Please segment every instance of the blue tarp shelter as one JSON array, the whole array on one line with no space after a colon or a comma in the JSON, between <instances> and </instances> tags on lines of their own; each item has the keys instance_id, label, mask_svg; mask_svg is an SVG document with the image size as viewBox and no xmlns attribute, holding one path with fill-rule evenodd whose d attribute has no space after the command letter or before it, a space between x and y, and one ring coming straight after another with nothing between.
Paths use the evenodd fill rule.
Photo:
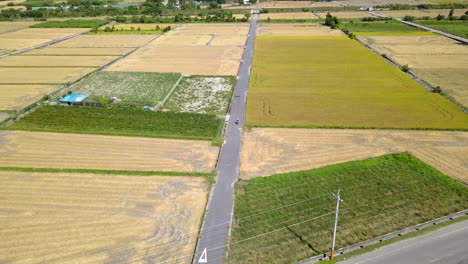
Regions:
<instances>
[{"instance_id":1,"label":"blue tarp shelter","mask_svg":"<svg viewBox=\"0 0 468 264\"><path fill-rule=\"evenodd\" d=\"M60 99L59 102L65 104L81 104L83 100L87 98L89 96L85 95L76 93L72 93Z\"/></svg>"}]
</instances>

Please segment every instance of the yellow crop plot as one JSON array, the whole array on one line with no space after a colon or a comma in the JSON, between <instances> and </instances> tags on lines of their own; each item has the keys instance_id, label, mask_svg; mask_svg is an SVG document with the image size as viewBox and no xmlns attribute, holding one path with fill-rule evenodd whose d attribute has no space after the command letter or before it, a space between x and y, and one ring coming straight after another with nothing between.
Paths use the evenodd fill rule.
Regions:
<instances>
[{"instance_id":1,"label":"yellow crop plot","mask_svg":"<svg viewBox=\"0 0 468 264\"><path fill-rule=\"evenodd\" d=\"M1 49L10 50L19 50L31 47L51 41L50 39L28 39L8 38L0 38L0 47ZM8 34L10 33L6 33L4 34Z\"/></svg>"},{"instance_id":2,"label":"yellow crop plot","mask_svg":"<svg viewBox=\"0 0 468 264\"><path fill-rule=\"evenodd\" d=\"M200 224L207 200L208 187L205 179L190 177L103 175L91 174L13 172L1 171L0 178L2 209L0 215L1 234L0 247L0 263L120 263L124 258L127 263L143 263L146 259L159 263L178 259L174 263L191 263L191 258L179 259L183 256L191 254L194 250Z\"/></svg>"},{"instance_id":3,"label":"yellow crop plot","mask_svg":"<svg viewBox=\"0 0 468 264\"><path fill-rule=\"evenodd\" d=\"M0 85L0 110L19 110L31 104L40 99L45 95L49 94L55 90L59 89L59 86L49 85Z\"/></svg>"},{"instance_id":4,"label":"yellow crop plot","mask_svg":"<svg viewBox=\"0 0 468 264\"><path fill-rule=\"evenodd\" d=\"M265 2L262 2L257 5L266 8L293 8L312 7L341 7L338 4L330 2L324 2L304 1L269 1Z\"/></svg>"},{"instance_id":5,"label":"yellow crop plot","mask_svg":"<svg viewBox=\"0 0 468 264\"><path fill-rule=\"evenodd\" d=\"M3 34L0 35L0 38L5 38L10 39L8 38L21 39L49 39L51 40L65 37L84 32L89 31L89 29L83 28L29 28L16 31Z\"/></svg>"},{"instance_id":6,"label":"yellow crop plot","mask_svg":"<svg viewBox=\"0 0 468 264\"><path fill-rule=\"evenodd\" d=\"M383 11L379 11L379 13L386 16L403 18L405 16L413 16L418 18L421 17L427 16L431 17L435 17L440 14L445 16L447 17L450 11L450 9L428 9L426 10L401 10ZM464 14L468 9L454 9L454 16L460 16Z\"/></svg>"},{"instance_id":7,"label":"yellow crop plot","mask_svg":"<svg viewBox=\"0 0 468 264\"><path fill-rule=\"evenodd\" d=\"M243 47L233 46L167 46L149 45L137 51L126 58L118 61L106 69L106 71L135 71L158 72L179 72L187 74L204 75L234 75L237 73L243 51Z\"/></svg>"},{"instance_id":8,"label":"yellow crop plot","mask_svg":"<svg viewBox=\"0 0 468 264\"><path fill-rule=\"evenodd\" d=\"M52 133L17 131L0 131L0 141L4 147L0 149L0 167L25 167L58 168L93 169L118 170L164 171L199 172L212 172L214 168L219 148L212 146L211 142L203 141L165 139L138 137L109 136L97 135Z\"/></svg>"},{"instance_id":9,"label":"yellow crop plot","mask_svg":"<svg viewBox=\"0 0 468 264\"><path fill-rule=\"evenodd\" d=\"M23 54L28 55L43 55L66 56L92 56L90 55L97 56L119 56L124 55L129 52L133 50L133 48L57 48L54 46L50 46L46 48L40 48L29 51Z\"/></svg>"},{"instance_id":10,"label":"yellow crop plot","mask_svg":"<svg viewBox=\"0 0 468 264\"><path fill-rule=\"evenodd\" d=\"M10 56L0 59L0 67L66 67L99 67L104 65L118 58L117 56L38 56L30 56L20 55L18 56Z\"/></svg>"},{"instance_id":11,"label":"yellow crop plot","mask_svg":"<svg viewBox=\"0 0 468 264\"><path fill-rule=\"evenodd\" d=\"M322 167L328 165L380 156L385 154L409 151L415 156L444 173L458 180L468 184L468 132L430 131L367 130L333 129L298 129L276 128L254 128L250 131L244 133L241 160L241 178L249 178Z\"/></svg>"},{"instance_id":12,"label":"yellow crop plot","mask_svg":"<svg viewBox=\"0 0 468 264\"><path fill-rule=\"evenodd\" d=\"M308 23L294 24L282 23L278 24L268 23L259 24L257 28L257 36L344 36L344 34L341 30L329 28L318 23Z\"/></svg>"},{"instance_id":13,"label":"yellow crop plot","mask_svg":"<svg viewBox=\"0 0 468 264\"><path fill-rule=\"evenodd\" d=\"M259 15L259 19L269 19L267 18L274 19L315 19L319 18L311 12L292 12L288 13L264 13Z\"/></svg>"},{"instance_id":14,"label":"yellow crop plot","mask_svg":"<svg viewBox=\"0 0 468 264\"><path fill-rule=\"evenodd\" d=\"M424 80L428 82L434 87L439 86L446 93L465 106L468 106L468 89L466 85L466 77L468 70L468 47L461 45L457 41L440 36L358 36L359 40L370 46L382 54L386 55L401 65L407 64L410 68Z\"/></svg>"},{"instance_id":15,"label":"yellow crop plot","mask_svg":"<svg viewBox=\"0 0 468 264\"><path fill-rule=\"evenodd\" d=\"M1 21L0 24L0 33L6 32L14 30L17 30L22 28L26 28L32 25L39 23L39 21Z\"/></svg>"},{"instance_id":16,"label":"yellow crop plot","mask_svg":"<svg viewBox=\"0 0 468 264\"><path fill-rule=\"evenodd\" d=\"M97 69L94 68L80 68L76 67L72 68L68 67L62 68L48 68L44 67L38 68L24 67L26 68L16 67L8 68L4 67L0 67L0 76L3 76L0 79L0 84L63 84L74 81L83 76Z\"/></svg>"},{"instance_id":17,"label":"yellow crop plot","mask_svg":"<svg viewBox=\"0 0 468 264\"><path fill-rule=\"evenodd\" d=\"M138 47L147 43L156 38L158 36L150 35L82 35L56 44L55 43L54 47L58 47L65 48L63 47L76 48L133 48Z\"/></svg>"}]
</instances>

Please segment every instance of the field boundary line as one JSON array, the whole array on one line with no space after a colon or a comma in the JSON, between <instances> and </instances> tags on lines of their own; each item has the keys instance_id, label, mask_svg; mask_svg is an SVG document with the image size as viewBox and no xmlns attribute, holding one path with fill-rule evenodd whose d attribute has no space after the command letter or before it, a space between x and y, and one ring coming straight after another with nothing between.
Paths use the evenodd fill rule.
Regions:
<instances>
[{"instance_id":1,"label":"field boundary line","mask_svg":"<svg viewBox=\"0 0 468 264\"><path fill-rule=\"evenodd\" d=\"M155 107L154 112L156 112L158 111L160 107L162 107L171 96L174 91L179 84L182 79L186 77L186 76L183 75L185 74L181 74L180 78L178 79L166 96L159 104Z\"/></svg>"},{"instance_id":2,"label":"field boundary line","mask_svg":"<svg viewBox=\"0 0 468 264\"><path fill-rule=\"evenodd\" d=\"M422 79L417 76L413 71L409 70L408 72L401 71L404 73L408 76L410 77L422 86L427 90L432 93L436 93L436 89L431 85ZM398 63L390 58L381 54L376 50L370 46L364 43L360 40L356 38L357 41L365 47L373 52L383 59L389 64L396 67L401 70L402 66ZM440 94L440 95L452 103L465 113L468 114L468 109L467 109L461 104L453 98L451 96L444 94Z\"/></svg>"},{"instance_id":3,"label":"field boundary line","mask_svg":"<svg viewBox=\"0 0 468 264\"><path fill-rule=\"evenodd\" d=\"M335 251L340 255L352 252L382 242L408 234L433 226L453 220L458 218L464 216L468 215L468 209L466 209L461 211L438 218L419 224L399 230L368 240L349 246L348 246ZM315 263L320 261L329 259L331 253L325 253L294 263L297 264L308 264Z\"/></svg>"}]
</instances>

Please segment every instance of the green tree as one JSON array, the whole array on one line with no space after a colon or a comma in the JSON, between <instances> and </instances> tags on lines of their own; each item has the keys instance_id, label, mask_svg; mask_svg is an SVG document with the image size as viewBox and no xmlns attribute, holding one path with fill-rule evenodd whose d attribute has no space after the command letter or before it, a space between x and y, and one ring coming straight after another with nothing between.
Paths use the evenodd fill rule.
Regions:
<instances>
[{"instance_id":1,"label":"green tree","mask_svg":"<svg viewBox=\"0 0 468 264\"><path fill-rule=\"evenodd\" d=\"M444 15L438 14L436 18L436 20L440 21L444 19L446 17Z\"/></svg>"}]
</instances>

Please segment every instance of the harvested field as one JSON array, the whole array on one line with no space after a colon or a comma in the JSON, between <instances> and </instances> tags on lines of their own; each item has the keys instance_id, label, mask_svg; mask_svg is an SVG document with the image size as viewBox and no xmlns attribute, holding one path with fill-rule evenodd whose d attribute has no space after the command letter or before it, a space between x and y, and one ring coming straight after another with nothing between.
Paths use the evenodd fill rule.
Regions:
<instances>
[{"instance_id":1,"label":"harvested field","mask_svg":"<svg viewBox=\"0 0 468 264\"><path fill-rule=\"evenodd\" d=\"M468 184L468 132L418 131L378 130L304 129L266 128L254 128L250 131L244 133L243 140L240 175L244 179L281 173L317 168L333 164L379 156L386 154L408 151L420 159L449 176Z\"/></svg>"},{"instance_id":2,"label":"harvested field","mask_svg":"<svg viewBox=\"0 0 468 264\"><path fill-rule=\"evenodd\" d=\"M166 35L160 37L153 41L148 45L153 46L176 46L197 45L206 45L212 40L214 36L212 35L170 35L166 34Z\"/></svg>"},{"instance_id":3,"label":"harvested field","mask_svg":"<svg viewBox=\"0 0 468 264\"><path fill-rule=\"evenodd\" d=\"M29 28L27 29L23 29L16 31L3 34L0 34L0 49L13 50L19 50L31 47L51 41L55 39L61 38L84 32L89 29L78 29L68 28L64 29L44 28Z\"/></svg>"},{"instance_id":4,"label":"harvested field","mask_svg":"<svg viewBox=\"0 0 468 264\"><path fill-rule=\"evenodd\" d=\"M50 47L35 49L23 54L28 55L43 55L64 56L121 56L133 50L133 48L55 48L55 46L48 46Z\"/></svg>"},{"instance_id":5,"label":"harvested field","mask_svg":"<svg viewBox=\"0 0 468 264\"><path fill-rule=\"evenodd\" d=\"M216 36L211 40L210 45L213 46L244 46L246 42L246 37L244 36Z\"/></svg>"},{"instance_id":6,"label":"harvested field","mask_svg":"<svg viewBox=\"0 0 468 264\"><path fill-rule=\"evenodd\" d=\"M263 2L256 5L266 8L297 8L310 7L308 8L317 7L341 7L338 4L330 2L325 2L303 1L269 1L267 2Z\"/></svg>"},{"instance_id":7,"label":"harvested field","mask_svg":"<svg viewBox=\"0 0 468 264\"><path fill-rule=\"evenodd\" d=\"M193 24L184 24L168 32L167 35L207 35L205 34L214 35L225 35L229 36L238 35L248 35L249 25L248 23L222 24L214 24L208 23L209 24L196 23Z\"/></svg>"},{"instance_id":8,"label":"harvested field","mask_svg":"<svg viewBox=\"0 0 468 264\"><path fill-rule=\"evenodd\" d=\"M49 94L59 88L58 86L50 85L0 85L0 110L19 110L27 106L40 99L45 95Z\"/></svg>"},{"instance_id":9,"label":"harvested field","mask_svg":"<svg viewBox=\"0 0 468 264\"><path fill-rule=\"evenodd\" d=\"M99 67L108 63L118 58L117 56L38 56L27 56L22 55L18 56L10 56L0 59L0 67Z\"/></svg>"},{"instance_id":10,"label":"harvested field","mask_svg":"<svg viewBox=\"0 0 468 264\"><path fill-rule=\"evenodd\" d=\"M157 37L152 35L82 35L56 44L53 46L62 48L66 47L71 48L99 48L97 47L106 48L133 48L141 46L149 42Z\"/></svg>"},{"instance_id":11,"label":"harvested field","mask_svg":"<svg viewBox=\"0 0 468 264\"><path fill-rule=\"evenodd\" d=\"M378 5L396 4L413 5L419 5L423 3L422 1L418 0L393 0L390 2L386 0L348 0L344 1L335 1L338 3L344 4L353 7L372 7ZM457 0L453 0L451 1L455 1Z\"/></svg>"},{"instance_id":12,"label":"harvested field","mask_svg":"<svg viewBox=\"0 0 468 264\"><path fill-rule=\"evenodd\" d=\"M219 148L212 146L211 142L205 141L162 139L153 138L112 136L60 133L14 131L0 131L0 141L4 147L0 149L0 167L62 168L85 169L157 171L202 172L212 172L214 168Z\"/></svg>"},{"instance_id":13,"label":"harvested field","mask_svg":"<svg viewBox=\"0 0 468 264\"><path fill-rule=\"evenodd\" d=\"M454 98L460 103L466 107L468 106L468 86L467 88L468 80L468 68L417 68L412 71L422 79L432 85L433 87L440 86L442 90Z\"/></svg>"},{"instance_id":14,"label":"harvested field","mask_svg":"<svg viewBox=\"0 0 468 264\"><path fill-rule=\"evenodd\" d=\"M1 21L0 24L0 33L16 30L29 27L31 25L33 25L41 22L35 21Z\"/></svg>"},{"instance_id":15,"label":"harvested field","mask_svg":"<svg viewBox=\"0 0 468 264\"><path fill-rule=\"evenodd\" d=\"M55 39L62 38L76 34L85 32L90 29L76 28L28 28L16 31L3 34L0 35L0 39L46 39L52 40Z\"/></svg>"},{"instance_id":16,"label":"harvested field","mask_svg":"<svg viewBox=\"0 0 468 264\"><path fill-rule=\"evenodd\" d=\"M8 263L121 263L123 258L129 263L141 263L144 258L157 262L169 261L194 250L198 231L205 207L208 190L206 179L190 177L104 175L88 174L16 172L0 171L0 185L2 190L0 197L2 201L0 219L2 239L0 243L0 262ZM191 263L188 259L176 261L180 263Z\"/></svg>"},{"instance_id":17,"label":"harvested field","mask_svg":"<svg viewBox=\"0 0 468 264\"><path fill-rule=\"evenodd\" d=\"M259 24L257 28L257 36L344 36L344 34L341 30L329 28L318 23L290 24L285 23L279 24L267 23Z\"/></svg>"},{"instance_id":18,"label":"harvested field","mask_svg":"<svg viewBox=\"0 0 468 264\"><path fill-rule=\"evenodd\" d=\"M388 64L378 56L357 42L346 37L257 37L255 45L252 73L250 83L249 99L247 103L247 125L252 126L315 127L382 128L468 129L468 116L441 95L429 92L399 69Z\"/></svg>"},{"instance_id":19,"label":"harvested field","mask_svg":"<svg viewBox=\"0 0 468 264\"><path fill-rule=\"evenodd\" d=\"M370 46L382 54L386 55L401 65L407 65L422 78L434 86L440 86L443 91L465 106L468 106L467 89L464 75L468 72L468 47L454 40L440 36L358 36L359 40Z\"/></svg>"},{"instance_id":20,"label":"harvested field","mask_svg":"<svg viewBox=\"0 0 468 264\"><path fill-rule=\"evenodd\" d=\"M440 14L445 16L447 17L450 11L450 9L429 9L425 10L401 10L381 11L377 11L381 14L386 16L402 18L405 16L413 16L418 18L426 16L433 17L435 17ZM464 14L468 9L454 9L454 16L460 16Z\"/></svg>"},{"instance_id":21,"label":"harvested field","mask_svg":"<svg viewBox=\"0 0 468 264\"><path fill-rule=\"evenodd\" d=\"M194 76L186 78L183 78L169 99L164 106L164 109L179 112L186 112L206 114L217 114L221 115L226 114L230 101L234 83L232 79L228 77L215 77Z\"/></svg>"},{"instance_id":22,"label":"harvested field","mask_svg":"<svg viewBox=\"0 0 468 264\"><path fill-rule=\"evenodd\" d=\"M3 76L0 80L0 84L63 84L74 81L83 76L97 69L94 68L76 68L78 67L70 68L34 68L28 67L20 68L22 67L4 68L0 68L0 76Z\"/></svg>"},{"instance_id":23,"label":"harvested field","mask_svg":"<svg viewBox=\"0 0 468 264\"><path fill-rule=\"evenodd\" d=\"M161 46L155 45L144 47L132 54L130 56L115 63L106 69L106 71L123 71L170 72L179 72L192 75L233 75L237 74L238 69L243 51L243 47L227 46Z\"/></svg>"},{"instance_id":24,"label":"harvested field","mask_svg":"<svg viewBox=\"0 0 468 264\"><path fill-rule=\"evenodd\" d=\"M269 19L267 18L274 19L316 19L320 18L318 17L311 12L295 12L297 13L292 12L290 13L263 13L259 15L259 19Z\"/></svg>"},{"instance_id":25,"label":"harvested field","mask_svg":"<svg viewBox=\"0 0 468 264\"><path fill-rule=\"evenodd\" d=\"M373 15L366 13L362 11L345 11L341 12L331 12L332 15L339 18L359 18L370 17L374 17ZM326 12L316 13L318 12L314 13L320 18L325 18L327 13Z\"/></svg>"}]
</instances>

